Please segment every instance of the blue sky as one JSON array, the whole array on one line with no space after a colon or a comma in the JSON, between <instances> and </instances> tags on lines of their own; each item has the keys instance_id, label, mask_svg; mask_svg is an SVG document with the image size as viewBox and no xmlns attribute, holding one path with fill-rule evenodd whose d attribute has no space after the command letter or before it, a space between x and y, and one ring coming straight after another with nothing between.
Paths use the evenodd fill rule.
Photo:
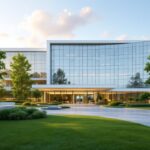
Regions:
<instances>
[{"instance_id":1,"label":"blue sky","mask_svg":"<svg viewBox=\"0 0 150 150\"><path fill-rule=\"evenodd\" d=\"M150 39L150 10L149 8L150 4L150 0L0 0L0 47L46 47L46 39L60 39L99 40L139 40L146 40Z\"/></svg>"}]
</instances>

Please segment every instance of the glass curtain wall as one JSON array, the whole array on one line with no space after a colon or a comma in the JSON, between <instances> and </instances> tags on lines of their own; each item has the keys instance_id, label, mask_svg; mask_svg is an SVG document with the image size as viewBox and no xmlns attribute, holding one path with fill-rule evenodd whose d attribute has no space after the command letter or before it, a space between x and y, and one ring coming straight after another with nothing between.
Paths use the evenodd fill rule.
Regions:
<instances>
[{"instance_id":1,"label":"glass curtain wall","mask_svg":"<svg viewBox=\"0 0 150 150\"><path fill-rule=\"evenodd\" d=\"M53 74L57 72L58 69L62 69L64 72L67 79L71 85L97 85L101 87L123 88L127 87L127 85L131 77L138 73L144 82L148 78L147 74L144 70L145 63L147 62L147 56L150 55L150 41L145 41L141 42L117 43L94 44L86 43L88 44L83 43L75 44L52 44L51 49L51 61L52 59L51 68L52 83L53 79Z\"/></svg>"},{"instance_id":2,"label":"glass curtain wall","mask_svg":"<svg viewBox=\"0 0 150 150\"><path fill-rule=\"evenodd\" d=\"M12 61L12 57L18 54L19 53L24 54L27 58L29 62L32 65L31 70L32 75L33 73L33 78L44 78L46 81L46 52L36 52L38 51L32 52L16 52L6 51L6 58L5 62L7 71L7 75L6 78L10 78L9 69L10 71L10 64Z\"/></svg>"}]
</instances>

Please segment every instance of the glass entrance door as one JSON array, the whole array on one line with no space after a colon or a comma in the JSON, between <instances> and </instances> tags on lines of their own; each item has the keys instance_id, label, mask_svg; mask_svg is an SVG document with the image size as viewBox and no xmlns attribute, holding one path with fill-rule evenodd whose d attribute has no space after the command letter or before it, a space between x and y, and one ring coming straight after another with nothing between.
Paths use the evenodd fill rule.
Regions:
<instances>
[{"instance_id":1,"label":"glass entrance door","mask_svg":"<svg viewBox=\"0 0 150 150\"><path fill-rule=\"evenodd\" d=\"M79 95L77 95L76 98L76 103L81 104L83 103L83 96Z\"/></svg>"}]
</instances>

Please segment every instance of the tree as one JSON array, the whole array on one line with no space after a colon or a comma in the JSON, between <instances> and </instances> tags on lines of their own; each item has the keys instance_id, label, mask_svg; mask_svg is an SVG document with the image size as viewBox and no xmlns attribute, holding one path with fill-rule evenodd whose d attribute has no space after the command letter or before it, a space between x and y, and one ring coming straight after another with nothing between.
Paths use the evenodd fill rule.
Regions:
<instances>
[{"instance_id":1,"label":"tree","mask_svg":"<svg viewBox=\"0 0 150 150\"><path fill-rule=\"evenodd\" d=\"M144 93L143 93L139 96L139 100L146 101L144 100L149 100L150 98L150 93L146 92Z\"/></svg>"},{"instance_id":2,"label":"tree","mask_svg":"<svg viewBox=\"0 0 150 150\"><path fill-rule=\"evenodd\" d=\"M2 98L5 94L5 90L3 86L3 83L4 75L6 75L5 66L4 60L6 57L6 53L4 51L0 51L0 97Z\"/></svg>"},{"instance_id":3,"label":"tree","mask_svg":"<svg viewBox=\"0 0 150 150\"><path fill-rule=\"evenodd\" d=\"M6 95L6 91L3 86L0 86L0 98L2 98Z\"/></svg>"},{"instance_id":4,"label":"tree","mask_svg":"<svg viewBox=\"0 0 150 150\"><path fill-rule=\"evenodd\" d=\"M18 54L12 58L12 61L10 65L11 69L10 71L10 75L12 82L12 90L14 97L18 100L25 100L29 97L31 90L32 83L33 83L31 79L32 75L30 73L31 69L31 65L28 61L26 57L22 54L18 53L20 54Z\"/></svg>"},{"instance_id":5,"label":"tree","mask_svg":"<svg viewBox=\"0 0 150 150\"><path fill-rule=\"evenodd\" d=\"M6 53L4 51L0 51L0 79L1 81L6 73L5 70L5 63L3 62L6 57Z\"/></svg>"},{"instance_id":6,"label":"tree","mask_svg":"<svg viewBox=\"0 0 150 150\"><path fill-rule=\"evenodd\" d=\"M149 62L147 62L144 69L148 74L150 76L150 57L149 55L147 59L149 60ZM149 76L148 78L145 82L146 84L150 84L150 78Z\"/></svg>"},{"instance_id":7,"label":"tree","mask_svg":"<svg viewBox=\"0 0 150 150\"><path fill-rule=\"evenodd\" d=\"M141 78L140 75L140 73L138 72L133 76L131 77L128 85L126 86L129 88L140 88L144 87L144 83Z\"/></svg>"},{"instance_id":8,"label":"tree","mask_svg":"<svg viewBox=\"0 0 150 150\"><path fill-rule=\"evenodd\" d=\"M99 101L103 100L103 96L99 93L97 93L97 99L96 97L97 101Z\"/></svg>"},{"instance_id":9,"label":"tree","mask_svg":"<svg viewBox=\"0 0 150 150\"><path fill-rule=\"evenodd\" d=\"M40 74L38 72L34 72L32 75L32 77L36 78L40 78Z\"/></svg>"},{"instance_id":10,"label":"tree","mask_svg":"<svg viewBox=\"0 0 150 150\"><path fill-rule=\"evenodd\" d=\"M53 84L67 84L67 79L65 77L65 72L61 69L59 68L56 73L53 74Z\"/></svg>"},{"instance_id":11,"label":"tree","mask_svg":"<svg viewBox=\"0 0 150 150\"><path fill-rule=\"evenodd\" d=\"M39 97L40 98L42 95L41 91L40 91L37 89L36 89L32 91L32 97L34 97L37 101Z\"/></svg>"}]
</instances>

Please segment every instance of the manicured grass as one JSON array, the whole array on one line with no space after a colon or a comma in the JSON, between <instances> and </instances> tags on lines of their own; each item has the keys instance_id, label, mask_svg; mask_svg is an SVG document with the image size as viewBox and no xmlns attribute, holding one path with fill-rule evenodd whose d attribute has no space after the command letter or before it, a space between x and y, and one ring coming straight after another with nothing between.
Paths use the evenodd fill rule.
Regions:
<instances>
[{"instance_id":1,"label":"manicured grass","mask_svg":"<svg viewBox=\"0 0 150 150\"><path fill-rule=\"evenodd\" d=\"M78 116L73 115L71 116L49 116L48 118L36 120L14 121L0 121L0 150L150 150L150 127L140 125L118 120L102 118L98 117Z\"/></svg>"}]
</instances>

